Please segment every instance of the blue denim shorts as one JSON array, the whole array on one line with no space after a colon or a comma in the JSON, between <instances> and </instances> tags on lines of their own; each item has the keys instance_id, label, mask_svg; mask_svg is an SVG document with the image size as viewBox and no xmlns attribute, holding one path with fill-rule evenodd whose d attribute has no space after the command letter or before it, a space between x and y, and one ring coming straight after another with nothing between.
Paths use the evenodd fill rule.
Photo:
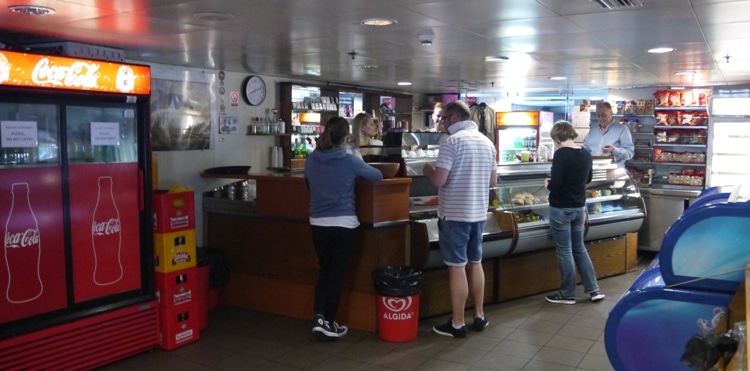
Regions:
<instances>
[{"instance_id":1,"label":"blue denim shorts","mask_svg":"<svg viewBox=\"0 0 750 371\"><path fill-rule=\"evenodd\" d=\"M486 221L474 222L469 222L449 221L442 218L438 219L439 239L439 246L445 265L458 267L465 266L467 262L478 263L482 261L482 237L483 231Z\"/></svg>"}]
</instances>

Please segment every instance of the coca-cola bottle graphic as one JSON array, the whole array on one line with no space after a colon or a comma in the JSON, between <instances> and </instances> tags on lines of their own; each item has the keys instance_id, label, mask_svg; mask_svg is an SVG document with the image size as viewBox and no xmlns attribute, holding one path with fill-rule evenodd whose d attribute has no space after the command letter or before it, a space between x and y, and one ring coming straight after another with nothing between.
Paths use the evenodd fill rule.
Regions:
<instances>
[{"instance_id":1,"label":"coca-cola bottle graphic","mask_svg":"<svg viewBox=\"0 0 750 371\"><path fill-rule=\"evenodd\" d=\"M10 211L5 224L4 245L5 260L8 273L8 285L6 291L6 299L11 303L25 303L36 299L42 294L43 286L40 274L41 246L37 220L32 210L29 198L29 183L13 183L11 187L12 198Z\"/></svg>"},{"instance_id":2,"label":"coca-cola bottle graphic","mask_svg":"<svg viewBox=\"0 0 750 371\"><path fill-rule=\"evenodd\" d=\"M93 215L92 226L92 244L94 255L94 283L101 286L109 285L117 282L123 277L123 270L120 253L121 245L121 233L119 212L114 200L112 178L108 176L98 177L98 196Z\"/></svg>"}]
</instances>

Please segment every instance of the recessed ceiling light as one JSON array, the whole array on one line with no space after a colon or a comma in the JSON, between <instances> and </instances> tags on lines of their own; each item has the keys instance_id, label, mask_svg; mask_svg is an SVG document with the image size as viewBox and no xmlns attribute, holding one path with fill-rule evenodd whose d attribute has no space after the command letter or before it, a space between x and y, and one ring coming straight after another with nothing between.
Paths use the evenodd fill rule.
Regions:
<instances>
[{"instance_id":1,"label":"recessed ceiling light","mask_svg":"<svg viewBox=\"0 0 750 371\"><path fill-rule=\"evenodd\" d=\"M233 19L233 15L231 14L219 12L201 12L194 14L194 18L205 21L220 22L227 21Z\"/></svg>"},{"instance_id":2,"label":"recessed ceiling light","mask_svg":"<svg viewBox=\"0 0 750 371\"><path fill-rule=\"evenodd\" d=\"M55 14L55 9L48 7L44 6L24 5L11 5L7 7L10 12L31 15L39 16Z\"/></svg>"},{"instance_id":3,"label":"recessed ceiling light","mask_svg":"<svg viewBox=\"0 0 750 371\"><path fill-rule=\"evenodd\" d=\"M380 67L377 65L371 65L361 64L359 65L355 65L356 68L365 69L376 69Z\"/></svg>"},{"instance_id":4,"label":"recessed ceiling light","mask_svg":"<svg viewBox=\"0 0 750 371\"><path fill-rule=\"evenodd\" d=\"M684 75L694 75L698 72L694 71L689 71L685 70L687 71L679 71L674 73L674 75L679 75L677 76Z\"/></svg>"},{"instance_id":5,"label":"recessed ceiling light","mask_svg":"<svg viewBox=\"0 0 750 371\"><path fill-rule=\"evenodd\" d=\"M411 82L403 81L402 82L398 82L397 85L402 86L409 86L413 84Z\"/></svg>"},{"instance_id":6,"label":"recessed ceiling light","mask_svg":"<svg viewBox=\"0 0 750 371\"><path fill-rule=\"evenodd\" d=\"M393 19L381 18L368 18L360 21L361 26L362 25L371 26L388 26L392 25L397 24L397 21Z\"/></svg>"},{"instance_id":7,"label":"recessed ceiling light","mask_svg":"<svg viewBox=\"0 0 750 371\"><path fill-rule=\"evenodd\" d=\"M666 53L674 51L675 49L671 47L655 47L657 48L652 48L647 50L648 53L652 53L657 54Z\"/></svg>"},{"instance_id":8,"label":"recessed ceiling light","mask_svg":"<svg viewBox=\"0 0 750 371\"><path fill-rule=\"evenodd\" d=\"M509 57L505 56L486 56L484 60L486 61L484 62L494 62L505 61L509 60Z\"/></svg>"},{"instance_id":9,"label":"recessed ceiling light","mask_svg":"<svg viewBox=\"0 0 750 371\"><path fill-rule=\"evenodd\" d=\"M548 78L551 80L566 80L567 78L563 76L553 76Z\"/></svg>"}]
</instances>

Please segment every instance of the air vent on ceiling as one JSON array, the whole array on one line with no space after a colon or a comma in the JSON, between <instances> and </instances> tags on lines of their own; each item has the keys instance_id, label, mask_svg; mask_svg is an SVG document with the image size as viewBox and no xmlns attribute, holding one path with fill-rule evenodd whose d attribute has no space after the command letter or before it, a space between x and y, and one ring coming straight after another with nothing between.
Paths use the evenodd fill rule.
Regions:
<instances>
[{"instance_id":1,"label":"air vent on ceiling","mask_svg":"<svg viewBox=\"0 0 750 371\"><path fill-rule=\"evenodd\" d=\"M600 7L612 10L616 10L620 9L631 8L642 7L643 5L640 0L588 0L591 2L600 6Z\"/></svg>"}]
</instances>

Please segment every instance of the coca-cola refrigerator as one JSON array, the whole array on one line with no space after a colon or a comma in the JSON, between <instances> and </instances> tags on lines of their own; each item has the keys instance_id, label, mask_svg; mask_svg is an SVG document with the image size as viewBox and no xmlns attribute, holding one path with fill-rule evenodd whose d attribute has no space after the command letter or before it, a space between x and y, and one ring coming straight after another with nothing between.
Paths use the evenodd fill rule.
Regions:
<instances>
[{"instance_id":1,"label":"coca-cola refrigerator","mask_svg":"<svg viewBox=\"0 0 750 371\"><path fill-rule=\"evenodd\" d=\"M141 305L154 299L149 132L150 67L119 62L89 60L0 50L0 225L4 238L0 260L0 360L5 340L133 305Z\"/></svg>"}]
</instances>

